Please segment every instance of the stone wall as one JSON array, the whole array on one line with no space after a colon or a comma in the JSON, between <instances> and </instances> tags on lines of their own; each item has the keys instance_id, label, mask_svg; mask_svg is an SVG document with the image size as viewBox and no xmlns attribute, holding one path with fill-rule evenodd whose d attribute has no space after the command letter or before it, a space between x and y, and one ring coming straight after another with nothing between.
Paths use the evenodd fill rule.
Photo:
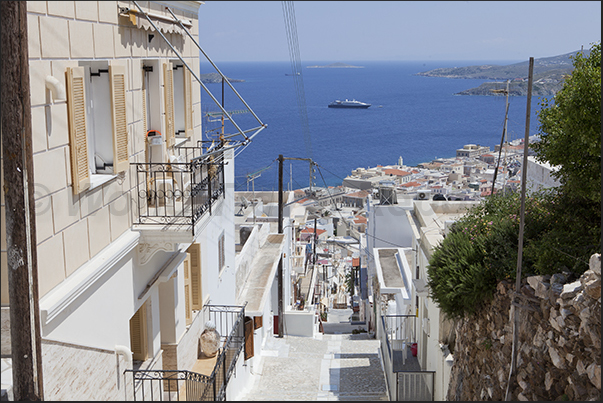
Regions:
<instances>
[{"instance_id":1,"label":"stone wall","mask_svg":"<svg viewBox=\"0 0 603 403\"><path fill-rule=\"evenodd\" d=\"M520 299L517 356L517 370L509 391L511 400L578 400L582 401L601 400L601 257L599 253L590 258L590 268L578 279L572 279L570 273L562 273L551 276L534 276L523 280ZM499 283L491 301L472 317L460 320L456 325L457 336L447 400L505 400L512 356L514 307L511 302L515 287L514 282L504 281Z\"/></svg>"},{"instance_id":2,"label":"stone wall","mask_svg":"<svg viewBox=\"0 0 603 403\"><path fill-rule=\"evenodd\" d=\"M125 400L124 382L128 379L122 375L122 371L127 368L123 357L117 356L114 351L76 346L53 341L42 340L42 356L44 391L44 400ZM131 381L128 389L131 395Z\"/></svg>"}]
</instances>

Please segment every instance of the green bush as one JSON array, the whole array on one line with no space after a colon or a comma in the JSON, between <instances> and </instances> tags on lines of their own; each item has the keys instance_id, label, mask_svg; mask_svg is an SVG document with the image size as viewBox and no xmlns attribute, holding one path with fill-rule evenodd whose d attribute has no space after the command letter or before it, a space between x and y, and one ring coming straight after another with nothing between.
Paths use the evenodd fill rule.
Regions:
<instances>
[{"instance_id":1,"label":"green bush","mask_svg":"<svg viewBox=\"0 0 603 403\"><path fill-rule=\"evenodd\" d=\"M448 316L454 318L472 314L480 305L491 297L498 282L503 279L515 280L518 252L521 202L519 193L511 193L504 195L499 193L489 197L469 210L467 214L454 223L450 232L435 249L428 266L428 281L431 297ZM551 274L566 270L578 275L588 269L588 262L591 255L598 252L600 241L600 215L593 214L595 208L583 202L577 205L555 189L530 194L525 201L522 265L522 275Z\"/></svg>"}]
</instances>

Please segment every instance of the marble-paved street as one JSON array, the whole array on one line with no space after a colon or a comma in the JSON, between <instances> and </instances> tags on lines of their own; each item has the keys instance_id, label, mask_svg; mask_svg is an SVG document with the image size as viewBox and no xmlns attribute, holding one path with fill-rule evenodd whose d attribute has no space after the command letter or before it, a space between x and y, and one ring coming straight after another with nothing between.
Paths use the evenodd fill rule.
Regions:
<instances>
[{"instance_id":1,"label":"marble-paved street","mask_svg":"<svg viewBox=\"0 0 603 403\"><path fill-rule=\"evenodd\" d=\"M285 336L281 338L271 336L266 340L259 365L255 365L253 386L239 400L271 401L296 400L327 400L364 401L389 400L381 360L378 340L370 338L367 333L352 334L352 329L363 328L349 323L351 309L345 310L330 310L329 322L324 324L325 333L310 337Z\"/></svg>"}]
</instances>

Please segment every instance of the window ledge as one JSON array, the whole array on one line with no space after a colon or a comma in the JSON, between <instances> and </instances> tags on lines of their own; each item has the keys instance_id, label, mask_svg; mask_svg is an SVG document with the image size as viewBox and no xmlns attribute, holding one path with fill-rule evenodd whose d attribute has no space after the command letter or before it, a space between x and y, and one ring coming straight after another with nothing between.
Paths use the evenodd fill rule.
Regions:
<instances>
[{"instance_id":1,"label":"window ledge","mask_svg":"<svg viewBox=\"0 0 603 403\"><path fill-rule=\"evenodd\" d=\"M119 176L116 174L92 174L90 177L90 186L88 190L89 191L99 187L108 182L112 180L117 178Z\"/></svg>"}]
</instances>

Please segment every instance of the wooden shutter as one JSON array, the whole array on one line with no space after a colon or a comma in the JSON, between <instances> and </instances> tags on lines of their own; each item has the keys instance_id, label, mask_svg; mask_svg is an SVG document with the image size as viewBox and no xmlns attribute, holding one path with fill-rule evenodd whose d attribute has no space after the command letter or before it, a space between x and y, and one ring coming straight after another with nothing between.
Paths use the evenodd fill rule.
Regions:
<instances>
[{"instance_id":1,"label":"wooden shutter","mask_svg":"<svg viewBox=\"0 0 603 403\"><path fill-rule=\"evenodd\" d=\"M185 135L192 139L193 133L193 115L192 92L192 76L191 72L187 68L184 71L183 84L184 82L184 109Z\"/></svg>"},{"instance_id":2,"label":"wooden shutter","mask_svg":"<svg viewBox=\"0 0 603 403\"><path fill-rule=\"evenodd\" d=\"M244 356L246 361L254 356L254 320L251 318L246 316L244 319Z\"/></svg>"},{"instance_id":3,"label":"wooden shutter","mask_svg":"<svg viewBox=\"0 0 603 403\"><path fill-rule=\"evenodd\" d=\"M184 283L185 305L185 317L187 326L192 323L192 313L191 292L192 294L191 286L190 263L190 255L188 252L186 257L183 263L184 269Z\"/></svg>"},{"instance_id":4,"label":"wooden shutter","mask_svg":"<svg viewBox=\"0 0 603 403\"><path fill-rule=\"evenodd\" d=\"M148 123L147 118L148 120L147 113L148 115L147 106L147 78L144 70L143 68L142 74L143 78L142 83L142 96L143 124L143 128L145 137L148 130ZM146 137L145 140L146 142Z\"/></svg>"},{"instance_id":5,"label":"wooden shutter","mask_svg":"<svg viewBox=\"0 0 603 403\"><path fill-rule=\"evenodd\" d=\"M118 173L127 170L129 165L128 144L128 135L126 111L125 72L125 67L120 65L110 65L109 70L111 86L111 99L112 113L113 135L113 172Z\"/></svg>"},{"instance_id":6,"label":"wooden shutter","mask_svg":"<svg viewBox=\"0 0 603 403\"><path fill-rule=\"evenodd\" d=\"M147 108L147 78L144 69L142 71L143 80L142 87L142 93L143 127L143 132L144 140L145 148L144 146L145 154L145 162L149 162L149 153L147 143L148 120L147 117L148 113Z\"/></svg>"},{"instance_id":7,"label":"wooden shutter","mask_svg":"<svg viewBox=\"0 0 603 403\"><path fill-rule=\"evenodd\" d=\"M200 243L192 243L187 251L190 255L190 264L191 286L191 306L193 310L201 310L203 305L202 295L201 266L201 260Z\"/></svg>"},{"instance_id":8,"label":"wooden shutter","mask_svg":"<svg viewBox=\"0 0 603 403\"><path fill-rule=\"evenodd\" d=\"M146 337L147 339L146 324L146 306L144 303L130 320L130 338L131 348L133 355L133 359L142 361L146 360L148 356L147 351L147 344Z\"/></svg>"},{"instance_id":9,"label":"wooden shutter","mask_svg":"<svg viewBox=\"0 0 603 403\"><path fill-rule=\"evenodd\" d=\"M174 101L173 71L172 63L164 63L163 67L164 75L164 92L165 114L165 123L166 127L165 138L168 147L172 147L175 143L175 124Z\"/></svg>"},{"instance_id":10,"label":"wooden shutter","mask_svg":"<svg viewBox=\"0 0 603 403\"><path fill-rule=\"evenodd\" d=\"M88 142L86 118L85 89L85 72L83 67L67 68L66 73L67 92L68 100L67 104L69 124L70 152L73 190L74 194L78 194L90 187L90 174L88 152Z\"/></svg>"}]
</instances>

